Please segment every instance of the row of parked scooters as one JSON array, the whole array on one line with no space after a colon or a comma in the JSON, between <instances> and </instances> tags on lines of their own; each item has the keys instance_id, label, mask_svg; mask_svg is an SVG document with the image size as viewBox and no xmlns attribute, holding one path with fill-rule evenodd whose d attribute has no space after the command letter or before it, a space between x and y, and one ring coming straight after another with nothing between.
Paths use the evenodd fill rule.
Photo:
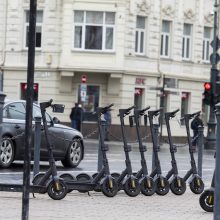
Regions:
<instances>
[{"instance_id":1,"label":"row of parked scooters","mask_svg":"<svg viewBox=\"0 0 220 220\"><path fill-rule=\"evenodd\" d=\"M96 111L97 115L102 159L103 168L92 176L85 173L79 174L75 177L68 173L64 173L60 177L64 182L68 192L75 190L80 192L97 191L101 191L106 197L112 197L116 195L119 190L123 190L127 195L132 197L137 196L140 192L146 196L150 196L155 193L162 196L167 194L171 190L176 195L182 195L186 190L186 181L188 180L191 191L196 194L202 193L204 189L204 184L201 177L198 174L196 164L194 157L194 151L191 141L189 125L189 121L201 113L197 112L192 114L185 114L182 119L185 123L188 141L190 158L191 169L186 174L184 177L180 177L178 173L177 161L175 160L176 147L173 143L170 126L170 120L175 117L179 109L174 111L165 113L165 120L167 129L170 148L171 160L171 168L165 177L163 176L158 152L159 152L158 133L159 126L158 123L154 123L154 119L160 117L161 113L161 109L151 111L149 107L140 110L133 106L126 109L119 109L119 115L123 142L123 146L125 155L125 169L120 173L111 173L109 167L108 161L106 153L108 150L108 146L104 142L104 137L102 121L102 115L111 110L112 104L105 107L98 107ZM136 173L133 172L129 155L132 147L128 144L125 126L125 117L129 117L130 126L135 126L138 139L139 148L141 159L141 169ZM153 145L154 167L151 173L148 172L147 163L145 157L146 146L143 145L140 133L140 123L141 117L143 117L146 128L148 119ZM62 191L57 191L58 199L60 199L60 193ZM38 176L36 176L33 182L37 182Z\"/></svg>"}]
</instances>

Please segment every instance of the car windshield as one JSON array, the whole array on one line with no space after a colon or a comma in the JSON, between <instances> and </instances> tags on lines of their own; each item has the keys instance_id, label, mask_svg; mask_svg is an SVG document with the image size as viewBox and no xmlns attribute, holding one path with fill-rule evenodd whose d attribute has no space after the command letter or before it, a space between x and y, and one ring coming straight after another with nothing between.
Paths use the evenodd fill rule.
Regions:
<instances>
[{"instance_id":1,"label":"car windshield","mask_svg":"<svg viewBox=\"0 0 220 220\"><path fill-rule=\"evenodd\" d=\"M3 110L3 118L13 119L24 120L25 120L25 115L26 111L25 107L25 103L21 102L13 102L15 103L11 103L5 106ZM33 120L36 117L42 117L41 115L41 111L39 106L33 105ZM46 114L46 118L47 122L51 122L51 118L47 112Z\"/></svg>"}]
</instances>

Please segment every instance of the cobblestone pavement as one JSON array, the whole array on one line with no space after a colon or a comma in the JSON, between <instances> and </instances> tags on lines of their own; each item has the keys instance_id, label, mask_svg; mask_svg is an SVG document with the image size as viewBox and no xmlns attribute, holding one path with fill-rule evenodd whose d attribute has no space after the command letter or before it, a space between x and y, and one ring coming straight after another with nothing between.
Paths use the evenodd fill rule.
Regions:
<instances>
[{"instance_id":1,"label":"cobblestone pavement","mask_svg":"<svg viewBox=\"0 0 220 220\"><path fill-rule=\"evenodd\" d=\"M186 192L183 196L174 196L171 192L165 196L154 195L150 197L146 197L142 195L133 198L126 196L124 192L120 192L113 198L107 198L101 193L91 192L89 197L87 193L83 194L76 192L69 193L62 201L55 201L50 199L47 195L37 195L35 199L30 194L30 201L29 220L50 220L63 219L68 220L73 219L88 220L101 220L105 219L118 220L146 219L151 220L157 219L158 220L188 220L208 220L212 219L213 214L204 212L200 207L199 202L199 195L194 195L188 188ZM0 199L0 219L4 220L9 219L14 220L21 219L21 193L13 193L1 192Z\"/></svg>"}]
</instances>

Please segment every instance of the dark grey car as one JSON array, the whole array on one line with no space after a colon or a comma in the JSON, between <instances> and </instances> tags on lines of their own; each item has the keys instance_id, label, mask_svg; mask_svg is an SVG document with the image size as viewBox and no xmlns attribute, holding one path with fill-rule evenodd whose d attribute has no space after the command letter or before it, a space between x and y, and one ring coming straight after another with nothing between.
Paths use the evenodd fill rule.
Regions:
<instances>
[{"instance_id":1,"label":"dark grey car","mask_svg":"<svg viewBox=\"0 0 220 220\"><path fill-rule=\"evenodd\" d=\"M9 167L14 160L23 160L24 156L24 142L25 120L26 105L25 101L14 101L13 102L7 101L5 102L3 112L2 137L2 141L0 149L0 167L4 168ZM78 131L70 127L63 125L59 124L58 119L54 117L53 119L47 112L46 115L46 119L48 123L50 139L53 145L53 153L56 160L61 160L62 164L66 167L70 167L72 168L77 167L84 156L84 149L83 138L82 134ZM40 159L43 161L48 161L48 154L44 131L42 126L41 133L41 144ZM40 107L34 103L33 108L33 136L34 134L34 118L41 115ZM33 159L34 145L31 149L31 154Z\"/></svg>"}]
</instances>

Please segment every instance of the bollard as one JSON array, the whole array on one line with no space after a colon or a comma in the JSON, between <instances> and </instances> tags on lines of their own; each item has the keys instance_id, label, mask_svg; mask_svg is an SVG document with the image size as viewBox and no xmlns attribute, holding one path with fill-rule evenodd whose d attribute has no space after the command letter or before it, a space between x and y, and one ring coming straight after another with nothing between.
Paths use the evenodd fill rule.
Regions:
<instances>
[{"instance_id":1,"label":"bollard","mask_svg":"<svg viewBox=\"0 0 220 220\"><path fill-rule=\"evenodd\" d=\"M198 140L197 138L198 142L197 140L198 152L198 174L201 178L202 176L202 167L203 157L204 141L204 128L203 126L199 126L198 129Z\"/></svg>"},{"instance_id":2,"label":"bollard","mask_svg":"<svg viewBox=\"0 0 220 220\"><path fill-rule=\"evenodd\" d=\"M220 204L220 169L220 104L219 102L216 106L216 114L217 124L216 141L216 154L215 171L215 179L214 200L214 220L219 220L220 218L220 208L219 210Z\"/></svg>"},{"instance_id":3,"label":"bollard","mask_svg":"<svg viewBox=\"0 0 220 220\"><path fill-rule=\"evenodd\" d=\"M159 148L158 143L160 142L158 140L159 136L158 138L159 130L159 124L153 124L153 133L157 147L157 151L159 151ZM152 170L154 170L156 165L155 164L155 158L154 149L152 152Z\"/></svg>"},{"instance_id":4,"label":"bollard","mask_svg":"<svg viewBox=\"0 0 220 220\"><path fill-rule=\"evenodd\" d=\"M41 136L41 117L39 116L40 117L35 117L35 130L34 147L34 162L33 173L33 177L37 174L39 173L40 154L40 150Z\"/></svg>"},{"instance_id":5,"label":"bollard","mask_svg":"<svg viewBox=\"0 0 220 220\"><path fill-rule=\"evenodd\" d=\"M103 165L103 160L101 146L102 148L102 142L101 138L103 138L103 142L104 142L105 132L106 121L103 119L101 119L101 126L102 128L100 132L103 134L99 135L99 140L98 155L98 165L97 170L98 172L102 169Z\"/></svg>"}]
</instances>

